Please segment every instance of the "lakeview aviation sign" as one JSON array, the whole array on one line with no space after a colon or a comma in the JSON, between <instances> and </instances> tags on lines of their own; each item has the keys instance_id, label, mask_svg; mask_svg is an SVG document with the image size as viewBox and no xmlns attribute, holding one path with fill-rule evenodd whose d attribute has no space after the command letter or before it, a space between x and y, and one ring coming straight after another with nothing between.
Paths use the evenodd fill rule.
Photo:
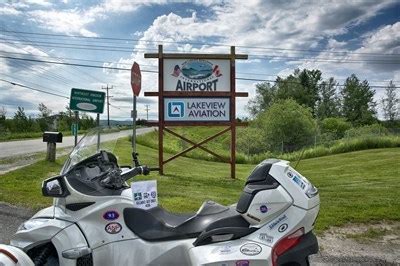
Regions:
<instances>
[{"instance_id":1,"label":"lakeview aviation sign","mask_svg":"<svg viewBox=\"0 0 400 266\"><path fill-rule=\"evenodd\" d=\"M231 87L230 84L230 60L208 59L164 59L164 71L163 75L164 79L164 91L192 91L215 92L215 91L222 92L229 92Z\"/></svg>"},{"instance_id":2,"label":"lakeview aviation sign","mask_svg":"<svg viewBox=\"0 0 400 266\"><path fill-rule=\"evenodd\" d=\"M236 120L236 97L247 97L249 93L236 92L235 75L235 59L248 59L248 55L236 54L235 47L231 46L229 54L200 54L190 53L186 54L164 53L163 46L159 44L157 53L145 53L144 58L158 58L158 92L145 92L144 96L158 96L158 121L146 123L149 125L158 125L158 160L159 172L162 176L164 172L164 165L194 149L199 148L217 158L231 165L231 177L235 179L236 145L236 126L240 125ZM176 126L214 126L227 127L221 131L210 136L200 142L196 142L171 129ZM186 149L164 160L164 131L193 145ZM230 132L230 155L229 159L214 152L203 145L227 132Z\"/></svg>"},{"instance_id":3,"label":"lakeview aviation sign","mask_svg":"<svg viewBox=\"0 0 400 266\"><path fill-rule=\"evenodd\" d=\"M230 98L197 98L164 98L164 120L167 121L230 121Z\"/></svg>"}]
</instances>

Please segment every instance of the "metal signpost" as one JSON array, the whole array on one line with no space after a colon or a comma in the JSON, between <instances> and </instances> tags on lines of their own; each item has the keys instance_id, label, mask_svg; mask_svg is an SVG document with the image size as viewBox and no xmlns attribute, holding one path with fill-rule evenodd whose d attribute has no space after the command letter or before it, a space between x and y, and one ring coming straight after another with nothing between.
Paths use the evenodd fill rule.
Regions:
<instances>
[{"instance_id":1,"label":"metal signpost","mask_svg":"<svg viewBox=\"0 0 400 266\"><path fill-rule=\"evenodd\" d=\"M131 86L133 93L133 108L132 113L131 115L133 120L132 123L133 126L132 139L133 158L136 158L136 123L137 115L136 100L137 96L139 96L141 88L141 73L140 68L138 63L134 62L131 69Z\"/></svg>"},{"instance_id":2,"label":"metal signpost","mask_svg":"<svg viewBox=\"0 0 400 266\"><path fill-rule=\"evenodd\" d=\"M235 81L235 59L248 59L248 55L235 54L235 47L231 47L231 54L177 54L163 53L163 48L161 44L157 53L144 54L145 58L157 58L159 67L158 92L145 92L144 96L158 96L158 101L159 118L157 123L148 123L148 125L156 125L159 129L159 173L163 176L163 165L195 148L199 148L226 162L231 164L231 178L235 178L236 142L236 126L241 126L247 124L236 122L236 111L235 107L236 97L249 97L247 92L236 92ZM224 130L198 143L192 141L170 129L174 126L228 126ZM166 160L163 157L163 139L164 131L169 133L193 145L192 146ZM210 150L202 145L231 130L231 150L229 159L219 155Z\"/></svg>"},{"instance_id":3,"label":"metal signpost","mask_svg":"<svg viewBox=\"0 0 400 266\"><path fill-rule=\"evenodd\" d=\"M78 126L78 111L91 112L97 114L96 120L97 122L97 126L99 126L100 117L100 113L103 113L104 110L105 94L104 92L72 88L71 91L70 102L69 106L71 110L75 111L76 121L76 130L74 130L75 136L75 145L77 144ZM100 131L98 135L97 149L99 149L100 141Z\"/></svg>"}]
</instances>

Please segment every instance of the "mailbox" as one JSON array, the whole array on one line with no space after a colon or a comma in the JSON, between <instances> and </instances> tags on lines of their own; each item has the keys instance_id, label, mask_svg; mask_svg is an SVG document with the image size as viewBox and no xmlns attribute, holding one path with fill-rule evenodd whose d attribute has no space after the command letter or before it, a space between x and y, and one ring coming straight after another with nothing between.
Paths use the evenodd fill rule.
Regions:
<instances>
[{"instance_id":1,"label":"mailbox","mask_svg":"<svg viewBox=\"0 0 400 266\"><path fill-rule=\"evenodd\" d=\"M47 131L43 133L43 142L52 143L61 143L62 141L63 134L60 132L53 132Z\"/></svg>"}]
</instances>

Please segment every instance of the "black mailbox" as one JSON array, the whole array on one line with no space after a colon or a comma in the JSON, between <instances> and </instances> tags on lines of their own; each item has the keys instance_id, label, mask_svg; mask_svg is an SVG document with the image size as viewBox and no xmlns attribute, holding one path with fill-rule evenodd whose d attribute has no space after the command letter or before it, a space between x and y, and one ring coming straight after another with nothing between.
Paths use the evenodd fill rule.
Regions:
<instances>
[{"instance_id":1,"label":"black mailbox","mask_svg":"<svg viewBox=\"0 0 400 266\"><path fill-rule=\"evenodd\" d=\"M61 143L62 141L63 136L61 132L53 132L47 131L43 133L43 142L54 143Z\"/></svg>"}]
</instances>

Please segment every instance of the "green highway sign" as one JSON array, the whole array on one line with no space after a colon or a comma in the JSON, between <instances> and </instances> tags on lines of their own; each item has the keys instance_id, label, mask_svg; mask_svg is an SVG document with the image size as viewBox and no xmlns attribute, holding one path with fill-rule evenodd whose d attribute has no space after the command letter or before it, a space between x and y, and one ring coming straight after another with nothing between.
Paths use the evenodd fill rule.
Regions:
<instances>
[{"instance_id":1,"label":"green highway sign","mask_svg":"<svg viewBox=\"0 0 400 266\"><path fill-rule=\"evenodd\" d=\"M76 135L78 133L79 125L80 124L74 123L71 125L71 129L72 135Z\"/></svg>"},{"instance_id":2,"label":"green highway sign","mask_svg":"<svg viewBox=\"0 0 400 266\"><path fill-rule=\"evenodd\" d=\"M105 92L94 91L74 88L71 89L70 106L70 110L98 113L103 113L105 97Z\"/></svg>"}]
</instances>

